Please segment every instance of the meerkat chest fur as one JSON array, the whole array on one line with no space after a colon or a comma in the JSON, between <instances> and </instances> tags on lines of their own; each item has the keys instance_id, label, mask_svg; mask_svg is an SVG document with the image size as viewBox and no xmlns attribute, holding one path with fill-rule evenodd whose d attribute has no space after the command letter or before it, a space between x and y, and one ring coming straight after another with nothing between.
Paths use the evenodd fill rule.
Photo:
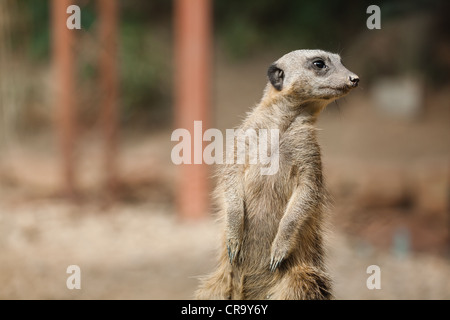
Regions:
<instances>
[{"instance_id":1,"label":"meerkat chest fur","mask_svg":"<svg viewBox=\"0 0 450 320\"><path fill-rule=\"evenodd\" d=\"M275 151L268 147L269 152L275 152L278 163L276 171L269 175L261 175L262 163L250 164L246 162L241 169L243 188L243 200L245 206L244 215L244 237L243 250L247 246L252 249L257 241L260 247L257 254L265 251L268 260L268 252L279 228L279 224L285 213L294 191L300 188L311 188L310 199L317 209L314 215L319 216L321 208L325 198L321 196L325 193L322 178L321 152L316 137L316 129L311 123L309 117L297 112L282 112L273 105L268 109L263 100L261 108L257 107L243 124L242 129L251 127L255 129L266 128L271 129L276 128L279 135L279 141ZM298 236L301 243L302 232ZM249 251L248 256L253 255Z\"/></svg>"},{"instance_id":2,"label":"meerkat chest fur","mask_svg":"<svg viewBox=\"0 0 450 320\"><path fill-rule=\"evenodd\" d=\"M268 124L266 128L270 129L276 128L277 132L271 132L278 135L277 144L273 149L269 141L263 141L265 137L257 137L262 140L260 142L268 144L267 151L268 155L273 161L277 161L276 169L269 174L262 175L260 170L268 165L260 162L250 165L247 158L242 170L245 194L251 193L255 193L255 196L271 195L278 199L282 199L289 198L292 193L293 188L298 184L301 174L309 169L314 169L316 175L320 176L322 172L321 167L321 157L320 148L317 142L316 133L316 128L299 116L299 117L287 120L290 124ZM261 110L255 110L255 115L261 116ZM261 128L255 125L255 133Z\"/></svg>"}]
</instances>

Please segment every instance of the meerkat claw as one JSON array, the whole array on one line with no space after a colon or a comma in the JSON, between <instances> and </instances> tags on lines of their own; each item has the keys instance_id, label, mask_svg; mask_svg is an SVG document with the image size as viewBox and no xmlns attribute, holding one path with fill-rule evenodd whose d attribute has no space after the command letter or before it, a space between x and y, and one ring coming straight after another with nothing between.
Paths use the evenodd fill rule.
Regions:
<instances>
[{"instance_id":1,"label":"meerkat claw","mask_svg":"<svg viewBox=\"0 0 450 320\"><path fill-rule=\"evenodd\" d=\"M278 259L276 259L272 258L270 264L269 268L271 272L275 272L275 271L281 263L283 259L282 258Z\"/></svg>"},{"instance_id":2,"label":"meerkat claw","mask_svg":"<svg viewBox=\"0 0 450 320\"><path fill-rule=\"evenodd\" d=\"M232 265L238 253L239 248L239 244L235 241L229 240L227 242L227 247L228 257L231 265Z\"/></svg>"},{"instance_id":3,"label":"meerkat claw","mask_svg":"<svg viewBox=\"0 0 450 320\"><path fill-rule=\"evenodd\" d=\"M230 247L228 246L227 246L229 261L231 265L233 264L234 256L234 254L232 252Z\"/></svg>"}]
</instances>

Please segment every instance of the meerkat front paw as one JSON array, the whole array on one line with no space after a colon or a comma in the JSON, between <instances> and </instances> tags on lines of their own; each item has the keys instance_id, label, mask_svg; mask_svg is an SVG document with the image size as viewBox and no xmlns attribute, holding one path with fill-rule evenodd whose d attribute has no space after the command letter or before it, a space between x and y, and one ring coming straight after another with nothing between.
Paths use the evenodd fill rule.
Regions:
<instances>
[{"instance_id":1,"label":"meerkat front paw","mask_svg":"<svg viewBox=\"0 0 450 320\"><path fill-rule=\"evenodd\" d=\"M282 262L284 260L285 260L288 255L289 250L289 246L287 242L279 241L275 240L272 246L271 255L271 257L269 267L270 271L274 272Z\"/></svg>"},{"instance_id":2,"label":"meerkat front paw","mask_svg":"<svg viewBox=\"0 0 450 320\"><path fill-rule=\"evenodd\" d=\"M231 237L230 236L227 240L227 250L230 263L232 265L239 253L240 247L240 242L237 238Z\"/></svg>"}]
</instances>

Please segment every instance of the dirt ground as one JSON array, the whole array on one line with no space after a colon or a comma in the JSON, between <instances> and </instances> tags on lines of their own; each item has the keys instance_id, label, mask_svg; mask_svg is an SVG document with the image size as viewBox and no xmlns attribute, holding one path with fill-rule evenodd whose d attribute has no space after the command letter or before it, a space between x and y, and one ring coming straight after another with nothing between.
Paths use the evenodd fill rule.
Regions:
<instances>
[{"instance_id":1,"label":"dirt ground","mask_svg":"<svg viewBox=\"0 0 450 320\"><path fill-rule=\"evenodd\" d=\"M1 246L0 265L0 299L191 299L198 283L196 277L211 271L214 265L215 250L220 231L212 220L193 223L180 222L167 206L154 204L122 204L106 210L95 204L71 205L64 201L46 200L36 200L20 205L9 206L2 203L0 210ZM359 238L349 236L340 230L335 229L330 232L328 265L335 284L336 299L450 299L450 265L447 258L433 254L421 253L410 253L404 256L398 255L388 250L382 250ZM65 282L69 276L66 272L68 265L78 265L81 270L81 290L68 290ZM369 275L365 272L370 264L381 267L381 290L369 290L365 284Z\"/></svg>"},{"instance_id":2,"label":"dirt ground","mask_svg":"<svg viewBox=\"0 0 450 320\"><path fill-rule=\"evenodd\" d=\"M213 218L194 222L181 221L177 218L173 203L177 169L170 161L170 129L146 135L129 132L123 137L120 158L121 188L119 198L112 202L102 191L101 143L94 134L84 134L78 153L79 168L78 184L82 195L75 203L59 195L60 178L57 154L52 136L42 136L22 142L10 144L2 149L0 170L0 299L191 299L198 283L197 277L213 270L220 231ZM388 118L373 107L363 86L358 92L326 110L318 124L327 184L334 199L328 223L329 234L327 244L329 269L335 284L334 291L337 299L450 299L449 220L449 120L450 116L448 89L427 97L426 107L420 119L408 121ZM249 107L259 100L264 81L264 69L271 57L266 57L250 65L218 66L215 91L216 125L219 129L235 127ZM66 285L67 269L71 264L81 267L81 290L69 290ZM381 289L369 290L365 284L370 275L365 272L370 265L379 265L381 272ZM250 79L260 73L261 82Z\"/></svg>"}]
</instances>

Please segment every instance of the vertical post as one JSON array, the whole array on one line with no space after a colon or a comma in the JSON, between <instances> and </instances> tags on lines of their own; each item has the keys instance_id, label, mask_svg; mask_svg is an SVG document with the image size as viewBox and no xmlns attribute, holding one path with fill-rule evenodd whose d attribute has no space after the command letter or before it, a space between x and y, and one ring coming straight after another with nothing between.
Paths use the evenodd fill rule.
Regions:
<instances>
[{"instance_id":1,"label":"vertical post","mask_svg":"<svg viewBox=\"0 0 450 320\"><path fill-rule=\"evenodd\" d=\"M194 121L202 121L202 134L210 126L210 96L211 30L211 0L175 0L175 106L175 124L177 128L184 128L190 131L192 140L194 142ZM181 164L176 198L179 213L182 218L196 219L205 217L209 210L209 191L208 168L202 161L202 164ZM193 142L191 155L194 155Z\"/></svg>"},{"instance_id":2,"label":"vertical post","mask_svg":"<svg viewBox=\"0 0 450 320\"><path fill-rule=\"evenodd\" d=\"M73 30L69 30L66 25L66 21L68 17L67 8L72 4L70 0L52 0L52 30L53 60L55 71L56 96L55 103L55 114L56 128L62 155L62 167L64 190L67 195L72 196L75 194L75 176L74 171L75 161L74 154L76 131L75 92L74 51L73 53L75 36Z\"/></svg>"},{"instance_id":3,"label":"vertical post","mask_svg":"<svg viewBox=\"0 0 450 320\"><path fill-rule=\"evenodd\" d=\"M101 98L101 120L103 135L105 141L104 158L104 171L106 174L106 185L108 190L112 193L116 192L117 182L117 162L118 136L118 78L117 65L118 35L118 5L116 0L98 0L99 30L99 37L101 46L99 59Z\"/></svg>"}]
</instances>

